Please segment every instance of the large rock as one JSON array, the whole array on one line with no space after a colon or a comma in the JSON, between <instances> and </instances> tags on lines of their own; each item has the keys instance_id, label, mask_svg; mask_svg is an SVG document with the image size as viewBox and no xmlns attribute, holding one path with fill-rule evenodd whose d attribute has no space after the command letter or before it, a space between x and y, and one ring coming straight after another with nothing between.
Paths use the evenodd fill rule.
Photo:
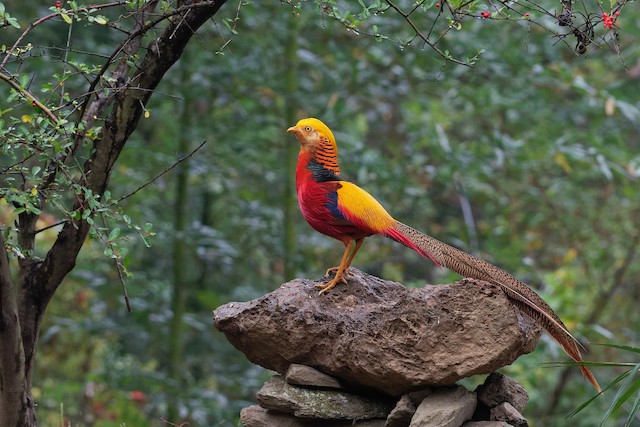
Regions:
<instances>
[{"instance_id":1,"label":"large rock","mask_svg":"<svg viewBox=\"0 0 640 427\"><path fill-rule=\"evenodd\" d=\"M391 403L340 391L309 389L288 384L282 377L276 376L266 382L257 394L257 400L261 407L284 413L289 413L299 418L321 419L328 420L345 420L386 419L392 408Z\"/></svg>"},{"instance_id":2,"label":"large rock","mask_svg":"<svg viewBox=\"0 0 640 427\"><path fill-rule=\"evenodd\" d=\"M457 386L449 389L441 389L429 395L421 402L411 420L410 427L461 427L464 422L471 419L476 407L477 399L475 393L471 392L461 386Z\"/></svg>"},{"instance_id":3,"label":"large rock","mask_svg":"<svg viewBox=\"0 0 640 427\"><path fill-rule=\"evenodd\" d=\"M472 421L466 423L461 426L464 427L514 427L509 424L505 422L499 421ZM275 425L279 425L277 424L272 424Z\"/></svg>"},{"instance_id":4,"label":"large rock","mask_svg":"<svg viewBox=\"0 0 640 427\"><path fill-rule=\"evenodd\" d=\"M332 421L303 419L287 414L274 411L268 410L257 405L253 405L241 410L240 417L241 422L244 427L345 427L384 427L385 420L371 420L355 421L351 420L343 421Z\"/></svg>"},{"instance_id":5,"label":"large rock","mask_svg":"<svg viewBox=\"0 0 640 427\"><path fill-rule=\"evenodd\" d=\"M528 402L529 398L528 394L524 387L514 380L498 372L494 372L489 375L483 384L479 386L476 390L479 402L485 405L489 408L492 408L503 402L508 402L519 412L523 412Z\"/></svg>"},{"instance_id":6,"label":"large rock","mask_svg":"<svg viewBox=\"0 0 640 427\"><path fill-rule=\"evenodd\" d=\"M352 385L371 387L396 396L426 385L450 385L462 378L476 374L489 373L514 361L519 355L530 352L535 348L540 331L533 321L513 307L501 289L488 283L458 283L409 289L398 283L385 281L351 268L348 285L341 284L325 295L319 295L314 281L299 279L284 284L277 290L260 298L247 302L225 304L214 311L214 323L226 336L229 341L252 361L266 368L285 373L291 362L307 365Z\"/></svg>"}]
</instances>

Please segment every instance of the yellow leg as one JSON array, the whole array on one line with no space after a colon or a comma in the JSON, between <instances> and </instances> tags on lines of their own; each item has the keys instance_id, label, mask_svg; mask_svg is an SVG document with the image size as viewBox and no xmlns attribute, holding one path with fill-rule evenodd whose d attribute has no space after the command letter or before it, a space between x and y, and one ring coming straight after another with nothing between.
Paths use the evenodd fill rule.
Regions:
<instances>
[{"instance_id":1,"label":"yellow leg","mask_svg":"<svg viewBox=\"0 0 640 427\"><path fill-rule=\"evenodd\" d=\"M364 242L364 237L360 239L356 240L356 244L354 249L349 258L346 265L345 271L347 271L351 264L356 254Z\"/></svg>"},{"instance_id":2,"label":"yellow leg","mask_svg":"<svg viewBox=\"0 0 640 427\"><path fill-rule=\"evenodd\" d=\"M364 237L360 239L356 240L356 245L347 262L346 266L342 275L349 276L350 272L349 273L349 268L356 254L362 245L364 241ZM325 277L327 277L332 273L334 273L338 271L339 267L332 267L328 269L327 269L325 273Z\"/></svg>"},{"instance_id":3,"label":"yellow leg","mask_svg":"<svg viewBox=\"0 0 640 427\"><path fill-rule=\"evenodd\" d=\"M352 251L351 251L354 240L352 240L347 244L339 266L328 269L325 275L328 275L333 272L336 272L334 278L325 284L321 285L316 285L316 287L321 288L320 294L326 293L335 286L338 282L347 283L347 282L344 276L349 274L348 269L356 254L364 242L364 238L355 240L355 246Z\"/></svg>"},{"instance_id":4,"label":"yellow leg","mask_svg":"<svg viewBox=\"0 0 640 427\"><path fill-rule=\"evenodd\" d=\"M316 287L321 289L319 295L325 293L332 289L337 283L341 282L346 284L347 282L343 275L345 268L346 270L347 263L353 242L352 239L346 246L345 250L341 259L340 265L337 268L336 274L333 279L326 283L321 285L316 285Z\"/></svg>"}]
</instances>

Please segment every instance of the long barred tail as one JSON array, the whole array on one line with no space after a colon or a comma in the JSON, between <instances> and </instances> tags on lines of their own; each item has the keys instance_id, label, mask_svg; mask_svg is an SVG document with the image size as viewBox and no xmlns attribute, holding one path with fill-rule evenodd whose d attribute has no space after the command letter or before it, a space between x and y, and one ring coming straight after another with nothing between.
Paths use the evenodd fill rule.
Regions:
<instances>
[{"instance_id":1,"label":"long barred tail","mask_svg":"<svg viewBox=\"0 0 640 427\"><path fill-rule=\"evenodd\" d=\"M398 222L394 228L386 232L386 236L413 249L423 256L427 257L438 265L442 265L463 276L481 280L501 286L507 295L521 311L530 316L544 328L561 346L568 355L576 362L583 362L579 342L572 336L562 321L548 304L530 288L524 283L503 270L489 263L444 243L404 224ZM581 370L583 374L600 393L601 389L595 378L587 367L581 366Z\"/></svg>"}]
</instances>

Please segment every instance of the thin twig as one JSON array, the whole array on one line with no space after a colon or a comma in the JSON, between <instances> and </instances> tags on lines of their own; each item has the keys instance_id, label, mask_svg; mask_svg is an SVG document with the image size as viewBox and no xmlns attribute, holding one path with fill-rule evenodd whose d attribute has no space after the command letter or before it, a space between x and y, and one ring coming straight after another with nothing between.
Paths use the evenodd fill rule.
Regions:
<instances>
[{"instance_id":1,"label":"thin twig","mask_svg":"<svg viewBox=\"0 0 640 427\"><path fill-rule=\"evenodd\" d=\"M24 38L37 26L44 22L56 17L62 12L68 13L87 12L94 10L103 9L120 5L124 5L127 3L123 1L121 2L115 2L98 5L94 5L78 8L76 12L71 9L53 13L40 18L30 24L18 38L13 45L7 52L3 60L0 64L0 68L4 68L6 65L13 52Z\"/></svg>"},{"instance_id":2,"label":"thin twig","mask_svg":"<svg viewBox=\"0 0 640 427\"><path fill-rule=\"evenodd\" d=\"M38 234L39 233L47 230L64 224L70 220L66 219L64 220L62 220L50 225L34 231L34 234Z\"/></svg>"},{"instance_id":3,"label":"thin twig","mask_svg":"<svg viewBox=\"0 0 640 427\"><path fill-rule=\"evenodd\" d=\"M41 109L52 121L54 125L58 123L59 119L52 111L43 104L28 90L24 88L21 88L20 84L12 77L1 72L0 73L0 80L4 81L8 84L25 98L33 104Z\"/></svg>"},{"instance_id":4,"label":"thin twig","mask_svg":"<svg viewBox=\"0 0 640 427\"><path fill-rule=\"evenodd\" d=\"M404 12L390 0L386 0L386 3L400 15L410 26L418 37L419 37L437 53L442 57L447 60L463 66L471 67L471 64L466 63L462 61L456 59L451 56L446 54L435 45L428 37L423 34L415 24L408 14Z\"/></svg>"},{"instance_id":5,"label":"thin twig","mask_svg":"<svg viewBox=\"0 0 640 427\"><path fill-rule=\"evenodd\" d=\"M179 159L172 165L161 172L149 181L142 185L132 192L118 199L118 203L132 196L144 188L153 183L158 179L170 171L182 162L190 158L206 144L206 140L201 143L194 149L190 153Z\"/></svg>"},{"instance_id":6,"label":"thin twig","mask_svg":"<svg viewBox=\"0 0 640 427\"><path fill-rule=\"evenodd\" d=\"M124 267L122 264L122 262L118 256L115 256L114 259L118 276L121 286L127 310L130 314L132 311L125 281L122 272Z\"/></svg>"}]
</instances>

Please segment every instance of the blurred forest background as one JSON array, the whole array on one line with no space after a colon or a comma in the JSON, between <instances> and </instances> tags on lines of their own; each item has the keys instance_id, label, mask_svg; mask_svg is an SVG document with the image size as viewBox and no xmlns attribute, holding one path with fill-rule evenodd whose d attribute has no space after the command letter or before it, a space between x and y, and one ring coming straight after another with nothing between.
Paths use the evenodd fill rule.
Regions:
<instances>
[{"instance_id":1,"label":"blurred forest background","mask_svg":"<svg viewBox=\"0 0 640 427\"><path fill-rule=\"evenodd\" d=\"M318 277L341 256L342 245L311 230L297 210L293 180L298 144L285 130L302 117L317 116L332 128L339 144L343 174L376 196L397 219L501 266L534 287L583 341L640 346L640 227L640 15L634 3L618 17L620 54L605 43L593 43L581 57L569 46L526 19L510 22L488 19L468 19L439 46L460 54L485 49L473 69L447 62L419 42L407 47L350 31L311 2L298 9L277 1L227 3L190 43L187 51L159 86L114 169L109 190L115 199L136 192L119 203L129 222L153 229L149 248L136 232L124 227L116 234L130 276L125 279L133 311L127 312L115 266L100 240L88 240L75 267L50 305L41 334L34 386L38 418L42 426L57 426L67 419L74 426L157 426L188 419L192 426L238 426L239 410L254 401L254 394L270 373L246 361L212 326L211 311L223 303L259 297L295 277ZM594 393L575 368L544 365L568 359L546 334L534 353L523 357L503 371L523 384L532 396L525 414L534 426L597 426L614 393L610 392L568 421L565 417ZM403 247L383 238L370 238L354 264L369 273L414 286L455 281L456 275L440 270ZM65 56L70 26L60 17L38 28L29 38L35 49L27 69L37 88L61 70L47 58ZM119 34L81 22L73 25L71 60L91 63L92 53L110 52ZM4 6L24 26L50 12L51 1L7 1ZM591 345L586 360L638 362L622 350ZM388 36L407 33L406 21L391 13L377 19ZM623 371L613 368L593 368L597 379L605 385ZM608 424L619 426L633 406L629 402L614 413ZM1 200L0 211L5 228L13 222L12 206ZM43 249L56 238L58 227L37 234ZM53 209L42 214L38 229L61 220ZM3 28L4 45L23 30ZM135 191L187 155L187 159L139 191ZM0 84L0 98L6 110L10 87Z\"/></svg>"}]
</instances>

